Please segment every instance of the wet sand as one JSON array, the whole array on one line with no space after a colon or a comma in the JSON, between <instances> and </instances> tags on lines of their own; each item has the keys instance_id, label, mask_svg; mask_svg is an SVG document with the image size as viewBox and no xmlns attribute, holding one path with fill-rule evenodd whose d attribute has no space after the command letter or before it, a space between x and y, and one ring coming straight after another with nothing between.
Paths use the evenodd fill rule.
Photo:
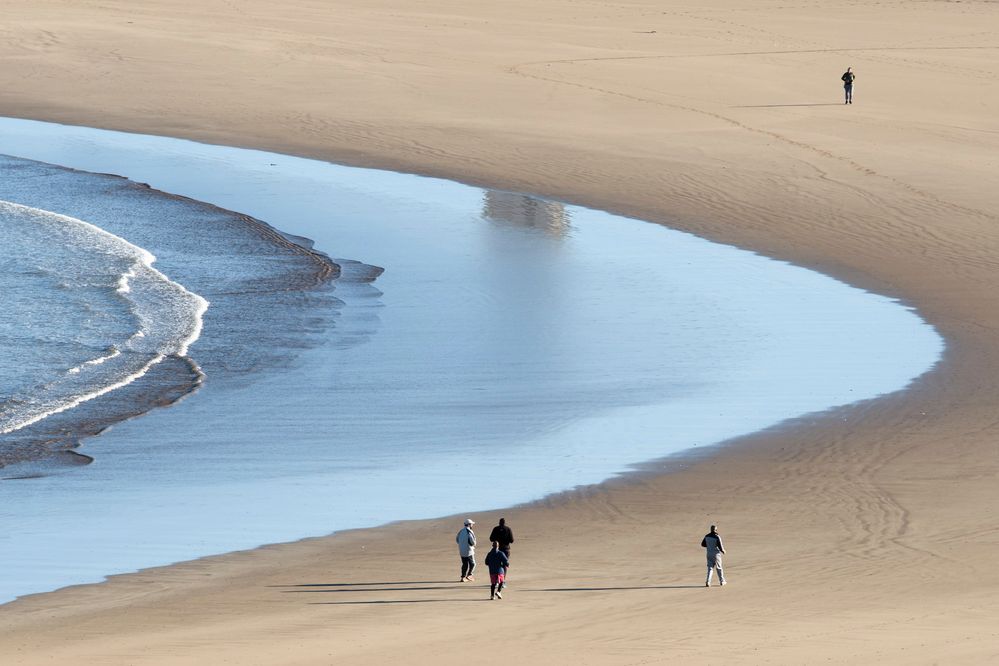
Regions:
<instances>
[{"instance_id":1,"label":"wet sand","mask_svg":"<svg viewBox=\"0 0 999 666\"><path fill-rule=\"evenodd\" d=\"M187 563L25 599L1 607L0 651L13 663L386 663L649 663L751 663L988 661L997 657L999 514L996 510L999 298L997 294L999 108L995 68L997 7L992 3L765 6L731 0L693 8L650 1L625 5L538 1L492 5L341 2L239 3L211 0L194 9L180 2L36 3L17 0L6 7L0 114L183 137L433 175L542 195L648 219L807 266L913 304L948 340L943 363L908 391L744 438L719 455L560 495L531 506L474 515L484 533L504 514L517 534L510 592L501 602L486 602L487 590L459 584L452 538L463 516L360 531ZM717 521L727 544L729 587L704 590L700 536ZM843 106L839 76L848 65L856 71L855 105Z\"/></svg>"}]
</instances>

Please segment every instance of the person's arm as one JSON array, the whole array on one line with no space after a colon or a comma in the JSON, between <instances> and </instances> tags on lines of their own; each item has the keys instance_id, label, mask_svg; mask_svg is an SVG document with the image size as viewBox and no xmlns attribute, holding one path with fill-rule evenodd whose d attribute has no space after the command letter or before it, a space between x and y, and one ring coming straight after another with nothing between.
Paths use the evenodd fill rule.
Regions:
<instances>
[{"instance_id":1,"label":"person's arm","mask_svg":"<svg viewBox=\"0 0 999 666\"><path fill-rule=\"evenodd\" d=\"M508 528L508 531L509 543L513 544L512 543L514 542L514 538L512 530Z\"/></svg>"},{"instance_id":2,"label":"person's arm","mask_svg":"<svg viewBox=\"0 0 999 666\"><path fill-rule=\"evenodd\" d=\"M726 552L723 546L723 543L721 538L719 535L718 540L718 545L719 551L723 554L727 553Z\"/></svg>"},{"instance_id":3,"label":"person's arm","mask_svg":"<svg viewBox=\"0 0 999 666\"><path fill-rule=\"evenodd\" d=\"M701 547L703 548L707 548L706 537L704 538L702 538Z\"/></svg>"}]
</instances>

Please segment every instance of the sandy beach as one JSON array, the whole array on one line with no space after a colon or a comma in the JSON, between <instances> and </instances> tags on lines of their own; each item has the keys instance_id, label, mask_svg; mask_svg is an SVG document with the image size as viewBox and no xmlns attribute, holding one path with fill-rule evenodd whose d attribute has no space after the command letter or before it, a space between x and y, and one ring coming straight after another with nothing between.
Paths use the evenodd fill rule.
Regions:
<instances>
[{"instance_id":1,"label":"sandy beach","mask_svg":"<svg viewBox=\"0 0 999 666\"><path fill-rule=\"evenodd\" d=\"M912 305L948 340L940 365L904 392L804 419L730 443L715 455L650 465L644 473L505 509L501 476L480 481L497 487L496 511L474 514L482 535L503 515L516 532L510 594L491 604L482 580L459 586L453 537L465 515L457 497L454 516L345 533L199 560L18 600L0 607L0 650L5 663L184 664L581 663L985 663L999 659L999 515L996 496L999 377L999 168L998 6L992 2L776 3L722 0L694 7L674 2L601 3L545 0L487 5L452 2L207 0L196 7L173 0L87 2L10 0L0 38L0 115L186 138L429 175L539 195L646 219L818 270ZM728 587L704 589L700 538L714 521L726 539ZM854 105L844 105L840 74L850 65L857 75Z\"/></svg>"}]
</instances>

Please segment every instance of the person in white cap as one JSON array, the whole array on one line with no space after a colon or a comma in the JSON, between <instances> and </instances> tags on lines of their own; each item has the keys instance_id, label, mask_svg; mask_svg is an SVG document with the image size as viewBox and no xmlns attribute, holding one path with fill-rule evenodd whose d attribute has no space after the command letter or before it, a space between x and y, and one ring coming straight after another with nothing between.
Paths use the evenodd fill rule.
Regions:
<instances>
[{"instance_id":1,"label":"person in white cap","mask_svg":"<svg viewBox=\"0 0 999 666\"><path fill-rule=\"evenodd\" d=\"M721 538L716 529L716 525L711 525L709 533L702 539L701 546L706 549L707 563L707 574L705 584L706 588L710 586L713 570L717 568L719 583L723 587L726 583L723 572L722 560L722 556L725 552Z\"/></svg>"},{"instance_id":2,"label":"person in white cap","mask_svg":"<svg viewBox=\"0 0 999 666\"><path fill-rule=\"evenodd\" d=\"M474 581L473 573L476 565L474 556L475 552L476 537L472 528L475 523L471 518L464 520L464 527L456 534L456 541L461 559L461 576L459 582Z\"/></svg>"}]
</instances>

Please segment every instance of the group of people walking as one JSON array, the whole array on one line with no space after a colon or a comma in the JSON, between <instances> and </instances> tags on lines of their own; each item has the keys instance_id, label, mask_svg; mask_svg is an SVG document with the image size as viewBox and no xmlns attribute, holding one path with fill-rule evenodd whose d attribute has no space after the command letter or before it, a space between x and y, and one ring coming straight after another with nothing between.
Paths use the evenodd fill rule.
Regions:
<instances>
[{"instance_id":1,"label":"group of people walking","mask_svg":"<svg viewBox=\"0 0 999 666\"><path fill-rule=\"evenodd\" d=\"M505 518L500 518L498 524L492 530L489 537L491 548L484 561L489 571L490 579L490 600L502 599L502 593L506 586L506 578L510 565L511 545L514 541L513 531L506 523ZM475 548L477 541L474 529L475 521L468 517L456 537L461 563L460 582L475 581L474 572L476 567ZM724 546L716 525L711 525L709 533L702 538L701 545L705 549L707 561L707 571L705 587L710 587L713 574L717 570L719 585L724 586L727 582L724 576L722 557L725 552Z\"/></svg>"},{"instance_id":2,"label":"group of people walking","mask_svg":"<svg viewBox=\"0 0 999 666\"><path fill-rule=\"evenodd\" d=\"M502 593L506 586L506 577L510 564L511 545L514 541L512 529L506 525L505 518L500 518L498 525L493 528L489 537L492 548L485 558L485 563L490 573L490 600L502 599ZM456 536L461 562L461 576L459 582L474 581L476 536L473 529L476 522L469 518L464 521L464 526Z\"/></svg>"}]
</instances>

